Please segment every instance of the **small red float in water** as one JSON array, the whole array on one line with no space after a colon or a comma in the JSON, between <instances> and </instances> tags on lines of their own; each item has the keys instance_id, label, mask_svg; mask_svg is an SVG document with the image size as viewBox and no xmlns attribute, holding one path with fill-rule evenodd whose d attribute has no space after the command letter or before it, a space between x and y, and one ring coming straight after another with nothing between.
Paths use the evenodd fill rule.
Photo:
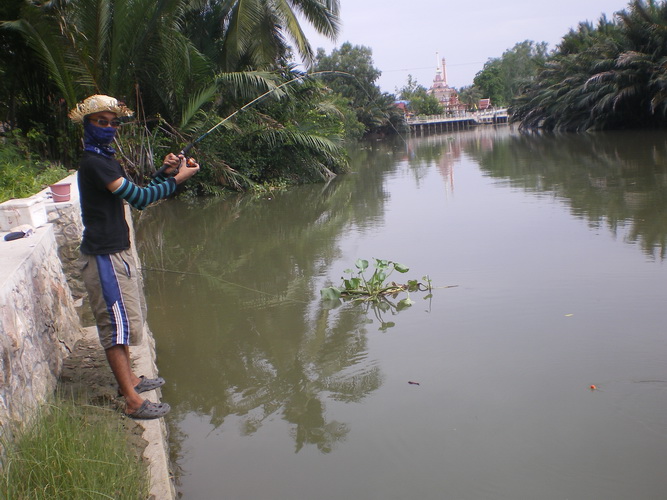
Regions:
<instances>
[{"instance_id":1,"label":"small red float in water","mask_svg":"<svg viewBox=\"0 0 667 500\"><path fill-rule=\"evenodd\" d=\"M591 385L590 388L592 390L596 390L597 388L597 386L595 385Z\"/></svg>"}]
</instances>

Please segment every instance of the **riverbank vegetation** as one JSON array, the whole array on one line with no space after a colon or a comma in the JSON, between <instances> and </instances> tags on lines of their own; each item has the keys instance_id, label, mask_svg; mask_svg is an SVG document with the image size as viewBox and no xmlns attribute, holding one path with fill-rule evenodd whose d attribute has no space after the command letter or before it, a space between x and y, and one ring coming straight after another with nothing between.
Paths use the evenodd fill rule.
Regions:
<instances>
[{"instance_id":1,"label":"riverbank vegetation","mask_svg":"<svg viewBox=\"0 0 667 500\"><path fill-rule=\"evenodd\" d=\"M508 106L513 121L519 123L522 130L573 131L648 128L661 128L667 125L667 8L667 2L656 0L632 0L625 9L615 14L611 20L604 15L595 23L585 21L565 34L557 47L549 53L546 44L526 40L504 52L500 58L490 58L475 78L473 85L459 89L459 101L472 105L482 98L490 98L493 106Z\"/></svg>"},{"instance_id":2,"label":"riverbank vegetation","mask_svg":"<svg viewBox=\"0 0 667 500\"><path fill-rule=\"evenodd\" d=\"M395 129L391 96L383 94L374 83L379 73L372 65L370 49L344 46L330 56L314 52L303 32L302 23L310 23L320 34L335 39L340 22L338 0L309 0L288 4L276 1L210 1L168 0L157 3L151 0L88 0L37 3L9 0L0 6L0 74L4 83L0 88L0 133L38 130L46 138L39 151L40 158L74 168L78 157L81 131L68 122L67 113L83 97L100 92L118 97L136 112L135 118L122 126L118 148L131 176L141 183L169 151L178 151L220 122L224 122L207 140L199 142L193 151L204 168L189 186L199 193L213 193L222 188L241 189L257 183L295 183L319 180L345 171L347 164L343 140L380 131L383 135ZM296 55L313 72L327 68L350 72L353 85L346 90L338 83L296 69ZM255 98L254 105L236 113Z\"/></svg>"},{"instance_id":3,"label":"riverbank vegetation","mask_svg":"<svg viewBox=\"0 0 667 500\"><path fill-rule=\"evenodd\" d=\"M664 127L667 123L667 2L634 0L611 20L603 16L596 24L582 23L566 35L535 80L518 96L511 109L515 121L519 121L522 128L568 131Z\"/></svg>"},{"instance_id":4,"label":"riverbank vegetation","mask_svg":"<svg viewBox=\"0 0 667 500\"><path fill-rule=\"evenodd\" d=\"M0 203L13 198L21 198L34 195L48 186L57 182L67 175L67 171L59 165L40 160L38 156L32 153L27 138L20 134L16 134L6 138L3 146L0 150Z\"/></svg>"},{"instance_id":5,"label":"riverbank vegetation","mask_svg":"<svg viewBox=\"0 0 667 500\"><path fill-rule=\"evenodd\" d=\"M534 80L539 71L543 68L548 55L548 48L545 42L537 43L533 41L527 40L516 44L512 48L505 51L500 58L490 58L484 65L483 69L476 75L472 86L462 89L460 93L461 102L473 104L478 102L482 98L490 98L495 107L506 107L511 103L512 99Z\"/></svg>"},{"instance_id":6,"label":"riverbank vegetation","mask_svg":"<svg viewBox=\"0 0 667 500\"><path fill-rule=\"evenodd\" d=\"M381 71L373 66L372 51L369 47L355 46L346 41L340 48L333 50L328 56L322 48L318 50L315 61L314 70L324 72L323 79L329 88L344 99L344 109L354 111L354 120L345 119L347 136L359 138L365 135L372 134L376 136L392 135L398 131L402 125L403 114L394 104L395 98L394 94L383 93L375 83L381 75Z\"/></svg>"},{"instance_id":7,"label":"riverbank vegetation","mask_svg":"<svg viewBox=\"0 0 667 500\"><path fill-rule=\"evenodd\" d=\"M91 405L82 405L66 399L60 399L41 408L38 417L10 443L3 443L7 455L1 460L0 497L8 499L57 499L126 498L139 499L148 497L146 468L129 444L122 422L113 410Z\"/></svg>"}]
</instances>

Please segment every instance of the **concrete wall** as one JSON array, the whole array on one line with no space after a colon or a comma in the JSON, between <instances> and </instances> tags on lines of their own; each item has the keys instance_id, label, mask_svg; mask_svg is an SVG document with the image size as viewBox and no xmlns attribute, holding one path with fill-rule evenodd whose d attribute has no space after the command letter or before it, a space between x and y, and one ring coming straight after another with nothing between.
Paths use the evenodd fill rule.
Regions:
<instances>
[{"instance_id":1,"label":"concrete wall","mask_svg":"<svg viewBox=\"0 0 667 500\"><path fill-rule=\"evenodd\" d=\"M79 257L79 248L83 227L81 219L79 198L76 183L76 173L64 179L59 183L69 183L71 187L70 200L66 202L46 203L46 208L48 221L52 223L57 244L58 252L66 278L77 307L80 305L80 301L86 294L81 275L77 262ZM49 190L47 189L36 195L46 197Z\"/></svg>"},{"instance_id":2,"label":"concrete wall","mask_svg":"<svg viewBox=\"0 0 667 500\"><path fill-rule=\"evenodd\" d=\"M0 433L4 433L11 425L27 421L35 408L53 394L63 361L81 334L81 329L73 298L58 253L54 225L46 224L36 229L31 237L7 242L0 238L0 425Z\"/></svg>"}]
</instances>

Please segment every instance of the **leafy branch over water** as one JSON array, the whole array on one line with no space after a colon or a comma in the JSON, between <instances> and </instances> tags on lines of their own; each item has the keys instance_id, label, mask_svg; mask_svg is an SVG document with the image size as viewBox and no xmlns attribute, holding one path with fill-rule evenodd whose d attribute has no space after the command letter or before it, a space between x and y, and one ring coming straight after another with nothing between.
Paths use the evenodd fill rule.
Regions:
<instances>
[{"instance_id":1,"label":"leafy branch over water","mask_svg":"<svg viewBox=\"0 0 667 500\"><path fill-rule=\"evenodd\" d=\"M414 302L410 298L409 292L432 290L430 279L426 276L422 277L426 281L426 285L416 280L410 280L405 284L399 284L394 281L388 282L389 276L395 271L403 274L408 272L410 268L398 263L381 259L375 259L375 268L373 274L367 279L364 273L369 268L369 261L364 259L358 259L355 263L356 270L352 269L345 270L344 274L349 274L349 278L342 277L342 287L328 287L321 290L322 299L335 301L341 299L350 299L354 301L371 301L377 303L387 300L387 296L396 297L400 292L405 292L408 296L395 304L398 310L411 306Z\"/></svg>"}]
</instances>

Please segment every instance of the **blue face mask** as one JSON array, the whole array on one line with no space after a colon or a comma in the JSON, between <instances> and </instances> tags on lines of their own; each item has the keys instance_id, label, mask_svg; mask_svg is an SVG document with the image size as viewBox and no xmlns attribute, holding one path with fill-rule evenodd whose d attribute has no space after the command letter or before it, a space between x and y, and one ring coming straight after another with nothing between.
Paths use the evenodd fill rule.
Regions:
<instances>
[{"instance_id":1,"label":"blue face mask","mask_svg":"<svg viewBox=\"0 0 667 500\"><path fill-rule=\"evenodd\" d=\"M116 129L112 127L99 127L94 125L87 120L84 124L84 149L88 151L92 151L108 157L115 155L115 150L109 146L113 141L116 133Z\"/></svg>"},{"instance_id":2,"label":"blue face mask","mask_svg":"<svg viewBox=\"0 0 667 500\"><path fill-rule=\"evenodd\" d=\"M116 133L116 129L112 127L99 127L94 125L90 122L86 122L84 125L84 142L90 142L99 145L109 145L113 140Z\"/></svg>"}]
</instances>

